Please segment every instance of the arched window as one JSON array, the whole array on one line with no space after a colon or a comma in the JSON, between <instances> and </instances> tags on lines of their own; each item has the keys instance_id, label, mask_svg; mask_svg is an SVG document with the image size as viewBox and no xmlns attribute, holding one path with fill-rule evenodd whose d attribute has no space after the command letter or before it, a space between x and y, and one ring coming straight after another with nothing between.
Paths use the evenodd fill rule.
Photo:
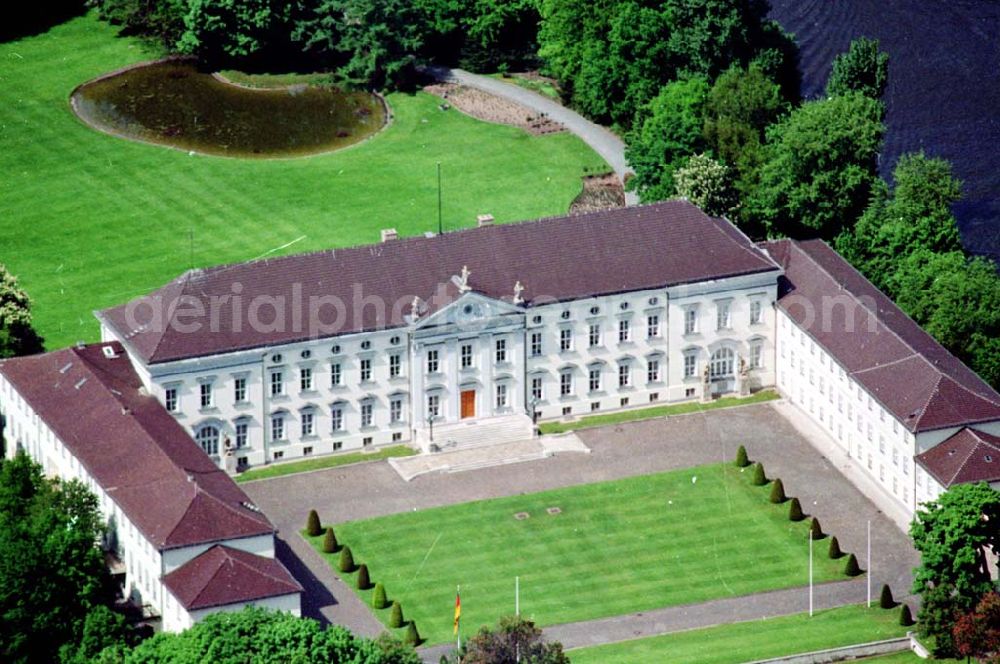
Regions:
<instances>
[{"instance_id":1,"label":"arched window","mask_svg":"<svg viewBox=\"0 0 1000 664\"><path fill-rule=\"evenodd\" d=\"M207 425L200 428L196 435L196 440L205 452L210 456L218 456L219 452L219 445L220 433L217 427L211 425Z\"/></svg>"},{"instance_id":2,"label":"arched window","mask_svg":"<svg viewBox=\"0 0 1000 664\"><path fill-rule=\"evenodd\" d=\"M732 349L728 348L721 348L712 353L710 364L710 374L712 378L719 378L732 376L734 372L734 353Z\"/></svg>"}]
</instances>

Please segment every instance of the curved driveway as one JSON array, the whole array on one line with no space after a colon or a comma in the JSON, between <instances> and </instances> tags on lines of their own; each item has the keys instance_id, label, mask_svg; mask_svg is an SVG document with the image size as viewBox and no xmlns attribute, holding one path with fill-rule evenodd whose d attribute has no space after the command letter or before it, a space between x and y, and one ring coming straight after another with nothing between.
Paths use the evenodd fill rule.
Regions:
<instances>
[{"instance_id":1,"label":"curved driveway","mask_svg":"<svg viewBox=\"0 0 1000 664\"><path fill-rule=\"evenodd\" d=\"M533 91L492 78L475 74L459 69L451 69L444 67L429 67L426 71L439 80L455 83L478 89L512 101L545 115L561 124L586 143L608 163L623 182L626 174L630 172L625 157L625 144L620 138L607 129L586 119L578 113ZM638 196L633 192L626 192L626 205L638 204Z\"/></svg>"}]
</instances>

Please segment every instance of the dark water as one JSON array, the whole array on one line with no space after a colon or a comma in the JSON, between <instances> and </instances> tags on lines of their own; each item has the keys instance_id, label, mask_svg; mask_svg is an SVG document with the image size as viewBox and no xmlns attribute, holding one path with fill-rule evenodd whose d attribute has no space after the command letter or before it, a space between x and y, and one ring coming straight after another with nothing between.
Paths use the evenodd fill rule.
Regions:
<instances>
[{"instance_id":1,"label":"dark water","mask_svg":"<svg viewBox=\"0 0 1000 664\"><path fill-rule=\"evenodd\" d=\"M349 93L325 87L293 86L286 89L251 90L227 84L184 63L166 62L136 68L115 76L85 84L73 95L74 107L79 115L91 124L127 137L204 153L238 157L295 156L331 150L358 142L382 128L385 122L385 107L377 97L366 93Z\"/></svg>"},{"instance_id":2,"label":"dark water","mask_svg":"<svg viewBox=\"0 0 1000 664\"><path fill-rule=\"evenodd\" d=\"M923 149L929 155L951 160L956 174L964 183L964 198L955 208L965 247L973 253L987 254L1000 262L1000 0L772 0L772 16L797 37L801 50L804 96L820 96L834 56L846 49L853 38L862 35L880 39L882 49L890 54L890 80L887 92L887 135L880 163L884 176L888 176L901 153Z\"/></svg>"}]
</instances>

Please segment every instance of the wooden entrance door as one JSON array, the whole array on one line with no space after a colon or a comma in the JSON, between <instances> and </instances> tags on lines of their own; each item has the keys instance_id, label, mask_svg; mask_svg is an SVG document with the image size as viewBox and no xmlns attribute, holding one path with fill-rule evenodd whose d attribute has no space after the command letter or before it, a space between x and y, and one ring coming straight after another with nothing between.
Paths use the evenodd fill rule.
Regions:
<instances>
[{"instance_id":1,"label":"wooden entrance door","mask_svg":"<svg viewBox=\"0 0 1000 664\"><path fill-rule=\"evenodd\" d=\"M463 390L461 393L461 418L463 419L475 417L475 400L476 390Z\"/></svg>"}]
</instances>

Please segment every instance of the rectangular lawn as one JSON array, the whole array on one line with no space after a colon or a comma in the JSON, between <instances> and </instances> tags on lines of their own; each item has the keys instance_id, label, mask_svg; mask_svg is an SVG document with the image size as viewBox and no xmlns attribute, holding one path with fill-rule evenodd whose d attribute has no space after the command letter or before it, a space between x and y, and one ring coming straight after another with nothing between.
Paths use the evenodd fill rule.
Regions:
<instances>
[{"instance_id":1,"label":"rectangular lawn","mask_svg":"<svg viewBox=\"0 0 1000 664\"><path fill-rule=\"evenodd\" d=\"M573 664L632 664L638 662L697 662L701 664L733 664L882 640L905 635L908 628L899 625L899 610L885 610L877 607L849 606L815 613L813 617L801 614L686 631L571 651L570 656ZM877 659L872 661L911 661L905 653L897 659Z\"/></svg>"},{"instance_id":2,"label":"rectangular lawn","mask_svg":"<svg viewBox=\"0 0 1000 664\"><path fill-rule=\"evenodd\" d=\"M384 582L390 599L400 600L406 618L415 620L422 635L433 644L451 639L455 587L461 584L465 634L514 610L514 576L520 576L522 613L543 625L583 620L808 583L807 523L787 521L788 506L768 503L769 488L750 486L750 474L727 464L697 468L340 524L334 528L340 543L350 545L356 562L368 564L372 580ZM843 560L828 560L826 540L816 546L816 580L842 579ZM338 555L326 555L335 568ZM387 620L389 611L379 611L379 618ZM528 513L526 520L514 518L517 513ZM370 591L361 591L364 600L370 600ZM318 549L322 538L312 539Z\"/></svg>"}]
</instances>

